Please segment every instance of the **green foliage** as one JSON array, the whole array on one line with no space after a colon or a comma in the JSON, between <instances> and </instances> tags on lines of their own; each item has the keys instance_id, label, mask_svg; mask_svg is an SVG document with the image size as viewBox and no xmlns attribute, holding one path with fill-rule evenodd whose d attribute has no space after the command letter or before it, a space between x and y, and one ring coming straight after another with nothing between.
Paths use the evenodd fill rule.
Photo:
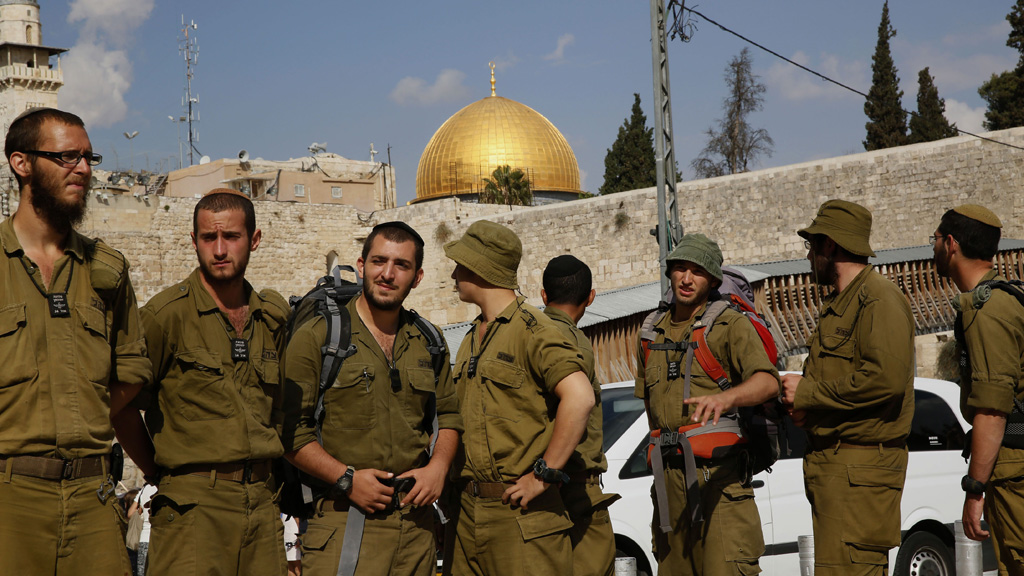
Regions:
<instances>
[{"instance_id":1,"label":"green foliage","mask_svg":"<svg viewBox=\"0 0 1024 576\"><path fill-rule=\"evenodd\" d=\"M634 102L630 116L619 129L617 137L612 146L606 153L604 183L599 189L600 195L655 186L656 182L656 168L653 139L653 128L648 128L646 124L647 120L641 108L639 94L634 93Z\"/></svg>"},{"instance_id":2,"label":"green foliage","mask_svg":"<svg viewBox=\"0 0 1024 576\"><path fill-rule=\"evenodd\" d=\"M442 244L446 243L452 236L452 232L447 223L441 221L435 228L433 235L434 238L437 243Z\"/></svg>"},{"instance_id":3,"label":"green foliage","mask_svg":"<svg viewBox=\"0 0 1024 576\"><path fill-rule=\"evenodd\" d=\"M889 18L888 1L883 6L882 17L878 29L878 37L875 52L872 59L873 82L864 106L864 111L870 120L866 123L867 138L862 142L866 150L876 150L907 144L906 114L902 108L901 99L904 93L899 88L899 80L889 47L889 40L896 35L896 30L892 28Z\"/></svg>"},{"instance_id":4,"label":"green foliage","mask_svg":"<svg viewBox=\"0 0 1024 576\"><path fill-rule=\"evenodd\" d=\"M708 142L699 155L690 163L699 179L746 172L761 154L772 156L774 141L765 129L754 129L746 119L751 113L762 109L766 88L751 71L752 59L748 49L744 48L739 55L733 58L726 68L724 76L730 94L723 100L724 117L718 120L718 128L707 128Z\"/></svg>"},{"instance_id":5,"label":"green foliage","mask_svg":"<svg viewBox=\"0 0 1024 576\"><path fill-rule=\"evenodd\" d=\"M979 95L989 104L985 116L984 127L988 130L999 130L1024 125L1024 0L1018 0L1005 19L1011 24L1011 31L1006 42L1007 46L1016 49L1020 55L1016 69L995 74L979 88Z\"/></svg>"},{"instance_id":6,"label":"green foliage","mask_svg":"<svg viewBox=\"0 0 1024 576\"><path fill-rule=\"evenodd\" d=\"M512 169L509 165L497 167L492 173L492 177L483 179L485 187L479 194L479 202L482 203L530 206L533 202L531 184L520 168Z\"/></svg>"},{"instance_id":7,"label":"green foliage","mask_svg":"<svg viewBox=\"0 0 1024 576\"><path fill-rule=\"evenodd\" d=\"M927 67L919 72L919 88L917 98L917 114L912 115L909 122L909 143L916 143L934 141L954 136L958 133L955 127L949 123L944 115L945 109L944 99L939 97L937 88L934 84L934 80Z\"/></svg>"}]
</instances>

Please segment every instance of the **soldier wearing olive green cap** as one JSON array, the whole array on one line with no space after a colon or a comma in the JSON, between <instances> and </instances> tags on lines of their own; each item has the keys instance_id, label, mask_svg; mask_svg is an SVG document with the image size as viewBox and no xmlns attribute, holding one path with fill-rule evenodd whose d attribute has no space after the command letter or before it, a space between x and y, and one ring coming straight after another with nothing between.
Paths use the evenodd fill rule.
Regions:
<instances>
[{"instance_id":1,"label":"soldier wearing olive green cap","mask_svg":"<svg viewBox=\"0 0 1024 576\"><path fill-rule=\"evenodd\" d=\"M153 364L154 382L140 393L130 420L121 421L118 434L129 453L149 478L158 477L158 491L151 501L151 536L147 559L149 576L206 574L280 575L287 572L279 510L275 502L276 482L271 473L273 460L285 454L279 435L283 391L280 362L283 355L289 305L275 290L256 290L244 277L250 257L262 240L251 199L234 189L213 189L197 202L193 215L192 243L199 265L187 278L155 295L141 310L149 357ZM139 409L145 410L145 426L141 420Z\"/></svg>"},{"instance_id":2,"label":"soldier wearing olive green cap","mask_svg":"<svg viewBox=\"0 0 1024 576\"><path fill-rule=\"evenodd\" d=\"M454 538L446 538L446 573L460 575L571 575L574 561L567 531L572 525L557 486L569 480L562 471L582 436L595 399L582 357L548 317L515 294L522 244L513 231L490 221L473 222L462 238L444 245L445 252L456 264L453 276L460 299L481 308L458 352L453 373L465 428L461 446L452 467L457 502Z\"/></svg>"},{"instance_id":3,"label":"soldier wearing olive green cap","mask_svg":"<svg viewBox=\"0 0 1024 576\"><path fill-rule=\"evenodd\" d=\"M961 484L966 493L963 514L965 535L975 540L985 540L991 533L1001 574L1024 575L1024 438L1008 425L1023 416L1015 404L1024 401L1024 309L1012 294L998 288L1007 279L994 270L993 259L998 249L1002 224L996 215L982 206L967 204L945 212L932 238L936 268L940 275L950 278L962 293L954 302L957 313L954 332L961 355L961 412L972 427L969 468ZM982 512L989 525L989 532L981 529Z\"/></svg>"},{"instance_id":4,"label":"soldier wearing olive green cap","mask_svg":"<svg viewBox=\"0 0 1024 576\"><path fill-rule=\"evenodd\" d=\"M702 234L686 234L665 260L672 288L672 309L655 323L650 342L642 332L637 347L637 374L634 394L644 400L651 431L677 432L681 427L703 422L708 427L735 417L737 407L760 405L779 394L779 376L751 322L734 309L725 308L716 319L707 339L709 350L735 384L723 391L696 360L690 364L690 378L685 377L686 349L722 282L722 254L717 244ZM664 450L664 479L656 478L652 496L656 508L652 524L654 551L662 575L740 576L760 573L758 561L764 550L763 534L754 496L745 469L745 451L713 459L696 458L695 478L687 477L684 459L676 453L677 444ZM663 481L667 503L660 503L657 495L659 480ZM694 522L694 510L702 510L703 522ZM699 504L689 501L689 494L699 495ZM694 479L698 492L691 492Z\"/></svg>"},{"instance_id":5,"label":"soldier wearing olive green cap","mask_svg":"<svg viewBox=\"0 0 1024 576\"><path fill-rule=\"evenodd\" d=\"M811 225L797 233L804 238L815 282L834 289L822 302L818 323L808 343L809 351L802 375L783 375L784 400L792 407L793 420L808 432L809 445L804 457L805 492L811 504L815 546L815 576L847 574L880 575L887 573L888 550L900 543L900 504L907 466L906 441L913 417L914 321L907 299L899 289L869 265L867 258L874 255L869 243L872 214L861 205L841 200L830 200L821 205Z\"/></svg>"}]
</instances>

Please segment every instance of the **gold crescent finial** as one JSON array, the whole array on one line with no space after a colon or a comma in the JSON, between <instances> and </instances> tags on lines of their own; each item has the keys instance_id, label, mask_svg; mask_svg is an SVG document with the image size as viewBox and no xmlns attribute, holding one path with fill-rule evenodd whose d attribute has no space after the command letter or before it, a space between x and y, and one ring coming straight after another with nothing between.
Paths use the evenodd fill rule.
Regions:
<instances>
[{"instance_id":1,"label":"gold crescent finial","mask_svg":"<svg viewBox=\"0 0 1024 576\"><path fill-rule=\"evenodd\" d=\"M491 82L491 97L496 96L495 84L496 84L495 80L494 71L496 66L494 61L489 62L489 66L491 73L490 84Z\"/></svg>"}]
</instances>

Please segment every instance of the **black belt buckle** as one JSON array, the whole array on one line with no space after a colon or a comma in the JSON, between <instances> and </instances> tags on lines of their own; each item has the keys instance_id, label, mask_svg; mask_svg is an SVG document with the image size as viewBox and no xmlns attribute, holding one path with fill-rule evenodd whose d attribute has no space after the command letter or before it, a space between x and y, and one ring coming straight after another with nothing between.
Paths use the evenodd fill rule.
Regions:
<instances>
[{"instance_id":1,"label":"black belt buckle","mask_svg":"<svg viewBox=\"0 0 1024 576\"><path fill-rule=\"evenodd\" d=\"M63 460L63 469L61 478L64 480L72 480L74 475L74 460Z\"/></svg>"}]
</instances>

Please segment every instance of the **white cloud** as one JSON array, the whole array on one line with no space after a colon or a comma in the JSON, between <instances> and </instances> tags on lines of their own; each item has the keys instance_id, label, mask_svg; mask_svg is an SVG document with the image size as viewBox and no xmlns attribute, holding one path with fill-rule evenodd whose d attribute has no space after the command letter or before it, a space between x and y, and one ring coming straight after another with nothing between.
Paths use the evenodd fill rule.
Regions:
<instances>
[{"instance_id":1,"label":"white cloud","mask_svg":"<svg viewBox=\"0 0 1024 576\"><path fill-rule=\"evenodd\" d=\"M440 72L432 85L428 85L426 81L417 77L405 77L400 80L390 94L390 99L401 106L428 106L440 103L459 101L468 97L470 90L462 83L466 76L463 72L452 69L445 69Z\"/></svg>"},{"instance_id":2,"label":"white cloud","mask_svg":"<svg viewBox=\"0 0 1024 576\"><path fill-rule=\"evenodd\" d=\"M830 99L852 98L861 99L859 95L837 86L791 64L779 61L772 65L765 75L766 82L770 91L778 91L786 100ZM870 81L865 63L859 61L843 62L836 55L822 53L816 62L802 51L798 51L789 58L836 81L858 90L865 91L869 88Z\"/></svg>"},{"instance_id":3,"label":"white cloud","mask_svg":"<svg viewBox=\"0 0 1024 576\"><path fill-rule=\"evenodd\" d=\"M570 33L565 33L558 38L556 49L552 52L543 56L543 60L551 61L558 63L565 61L564 54L566 48L574 43L575 39L574 35Z\"/></svg>"},{"instance_id":4,"label":"white cloud","mask_svg":"<svg viewBox=\"0 0 1024 576\"><path fill-rule=\"evenodd\" d=\"M494 62L496 71L503 71L512 68L519 62L519 58L510 50L503 56L495 57L492 61Z\"/></svg>"},{"instance_id":5,"label":"white cloud","mask_svg":"<svg viewBox=\"0 0 1024 576\"><path fill-rule=\"evenodd\" d=\"M588 173L582 168L579 169L580 175L580 189L584 191L588 191L587 184L587 179Z\"/></svg>"},{"instance_id":6,"label":"white cloud","mask_svg":"<svg viewBox=\"0 0 1024 576\"><path fill-rule=\"evenodd\" d=\"M945 101L945 116L950 123L955 123L959 129L977 134L983 131L982 123L984 119L985 107L973 108L967 104L951 99L946 98Z\"/></svg>"},{"instance_id":7,"label":"white cloud","mask_svg":"<svg viewBox=\"0 0 1024 576\"><path fill-rule=\"evenodd\" d=\"M135 32L149 16L154 7L154 0L72 0L67 22L79 25L79 39L62 61L65 83L60 94L61 107L77 113L90 127L108 127L125 118L128 110L124 97L130 88L133 80L132 62L125 47L132 43Z\"/></svg>"}]
</instances>

